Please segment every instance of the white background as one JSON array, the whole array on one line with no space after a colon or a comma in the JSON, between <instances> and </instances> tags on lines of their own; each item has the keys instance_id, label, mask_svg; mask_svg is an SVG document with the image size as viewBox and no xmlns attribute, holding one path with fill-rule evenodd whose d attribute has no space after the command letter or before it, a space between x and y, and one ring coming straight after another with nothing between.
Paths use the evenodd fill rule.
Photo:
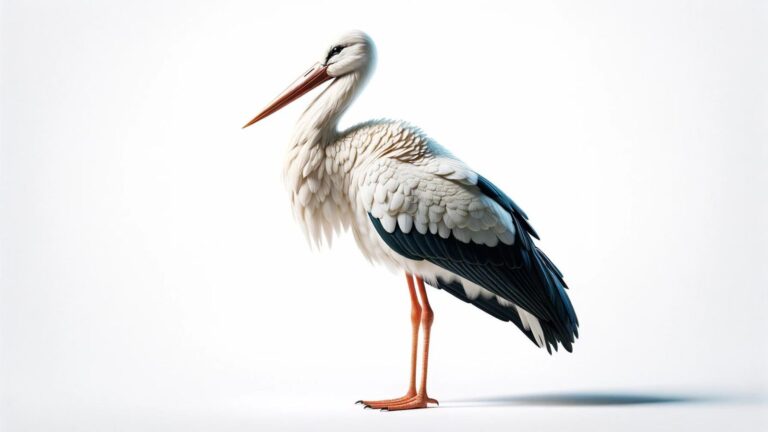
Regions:
<instances>
[{"instance_id":1,"label":"white background","mask_svg":"<svg viewBox=\"0 0 768 432\"><path fill-rule=\"evenodd\" d=\"M385 429L404 426L483 430L717 429L756 430L768 423L763 394L768 386L766 336L768 233L767 11L765 2L470 2L456 5L403 2L151 2L3 1L0 7L0 97L0 429L7 431L93 430L156 430ZM345 125L376 117L402 118L413 122L508 192L525 209L542 237L541 245L564 272L582 325L574 353L545 354L514 329L439 291L431 290L435 316L429 393L443 402L441 409L391 414L364 411L351 403L358 399L399 396L407 384L410 321L407 291L402 276L368 265L346 235L329 251L312 252L292 218L281 179L282 156L294 123L311 94L245 132L239 128L319 56L338 33L350 28L365 29L378 44L379 66L370 84L344 120ZM675 401L639 404L671 396Z\"/></svg>"}]
</instances>

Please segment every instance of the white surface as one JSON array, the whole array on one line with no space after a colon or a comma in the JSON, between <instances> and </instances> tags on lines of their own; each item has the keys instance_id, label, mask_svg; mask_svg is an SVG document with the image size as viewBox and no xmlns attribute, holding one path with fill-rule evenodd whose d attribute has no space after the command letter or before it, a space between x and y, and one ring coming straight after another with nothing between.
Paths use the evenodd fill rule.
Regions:
<instances>
[{"instance_id":1,"label":"white surface","mask_svg":"<svg viewBox=\"0 0 768 432\"><path fill-rule=\"evenodd\" d=\"M768 422L761 396L766 389L767 177L766 7L761 2L515 2L458 6L341 3L47 2L2 2L0 68L0 430L249 430L273 427L382 430L400 425L450 429L637 429L755 430ZM283 151L305 99L245 132L238 128L307 67L335 34L353 26L368 31L379 45L379 67L368 88L345 119L346 124L374 117L402 118L414 122L509 193L527 211L543 239L542 246L564 272L582 325L574 354L545 355L515 330L438 291L431 296L436 314L429 391L448 405L445 409L392 415L359 410L354 399L397 396L407 383L409 310L403 278L369 266L345 237L329 252L311 252L292 221L280 178ZM574 406L504 403L489 407L451 408L449 401L590 393L715 396L706 402Z\"/></svg>"}]
</instances>

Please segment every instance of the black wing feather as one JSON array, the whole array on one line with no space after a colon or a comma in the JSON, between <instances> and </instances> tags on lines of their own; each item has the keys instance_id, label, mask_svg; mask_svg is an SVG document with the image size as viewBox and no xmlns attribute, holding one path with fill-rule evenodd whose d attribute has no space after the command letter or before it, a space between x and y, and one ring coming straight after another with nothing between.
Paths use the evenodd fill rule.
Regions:
<instances>
[{"instance_id":1,"label":"black wing feather","mask_svg":"<svg viewBox=\"0 0 768 432\"><path fill-rule=\"evenodd\" d=\"M525 214L504 192L480 175L478 181L477 188L511 214L516 230L516 242L511 245L500 243L493 247L474 243L464 243L451 236L444 238L429 232L421 235L415 228L406 234L396 227L393 233L387 232L377 218L369 215L375 229L388 246L405 257L414 260L426 260L468 280L519 306L539 318L545 338L547 349L560 343L570 352L577 333L578 321L571 303L565 291L566 285L560 272L543 252L534 245L531 236L539 238L528 222ZM467 298L459 282L449 282L439 279L431 283L465 301L473 304L487 313L499 319L513 322L535 343L532 333L524 328L515 309L499 305L495 299Z\"/></svg>"}]
</instances>

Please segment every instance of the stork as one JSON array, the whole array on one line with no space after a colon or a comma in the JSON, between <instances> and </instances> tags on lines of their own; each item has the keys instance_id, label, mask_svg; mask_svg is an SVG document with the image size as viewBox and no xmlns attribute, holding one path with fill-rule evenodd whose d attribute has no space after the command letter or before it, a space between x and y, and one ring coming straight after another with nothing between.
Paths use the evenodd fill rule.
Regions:
<instances>
[{"instance_id":1,"label":"stork","mask_svg":"<svg viewBox=\"0 0 768 432\"><path fill-rule=\"evenodd\" d=\"M369 121L342 131L337 130L338 120L364 86L374 67L376 55L373 41L363 32L351 31L331 45L317 62L244 127L252 125L277 111L326 81L331 81L301 115L290 143L284 166L284 174L294 215L311 241L319 245L330 242L335 233L350 229L361 252L371 261L404 273L411 304L411 346L409 386L404 396L394 399L357 401L366 407L393 410L424 408L438 402L427 395L427 376L430 336L434 316L424 284L443 290L500 320L511 322L539 347L546 347L549 353L560 345L570 352L577 335L578 322L561 273L531 239L539 238L522 210L500 189L415 127L402 121ZM416 388L417 358L420 328L423 332L420 383Z\"/></svg>"}]
</instances>

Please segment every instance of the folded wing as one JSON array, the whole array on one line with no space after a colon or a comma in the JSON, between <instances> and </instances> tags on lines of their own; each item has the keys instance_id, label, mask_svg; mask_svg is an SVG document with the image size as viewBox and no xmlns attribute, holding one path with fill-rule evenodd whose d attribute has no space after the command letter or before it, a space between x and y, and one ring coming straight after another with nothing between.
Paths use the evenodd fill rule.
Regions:
<instances>
[{"instance_id":1,"label":"folded wing","mask_svg":"<svg viewBox=\"0 0 768 432\"><path fill-rule=\"evenodd\" d=\"M535 342L539 343L531 330L527 313L538 319L547 349L560 343L569 352L577 334L578 320L565 290L566 286L559 271L533 242L532 236L538 238L521 209L497 187L456 159L448 156L433 156L417 164L391 159L381 159L369 167L360 181L360 199L378 233L387 245L402 256L414 260L426 260L456 275L456 279L451 281L438 279L431 283L503 320L512 321ZM500 308L482 296L471 298L461 285L462 279L493 293Z\"/></svg>"}]
</instances>

